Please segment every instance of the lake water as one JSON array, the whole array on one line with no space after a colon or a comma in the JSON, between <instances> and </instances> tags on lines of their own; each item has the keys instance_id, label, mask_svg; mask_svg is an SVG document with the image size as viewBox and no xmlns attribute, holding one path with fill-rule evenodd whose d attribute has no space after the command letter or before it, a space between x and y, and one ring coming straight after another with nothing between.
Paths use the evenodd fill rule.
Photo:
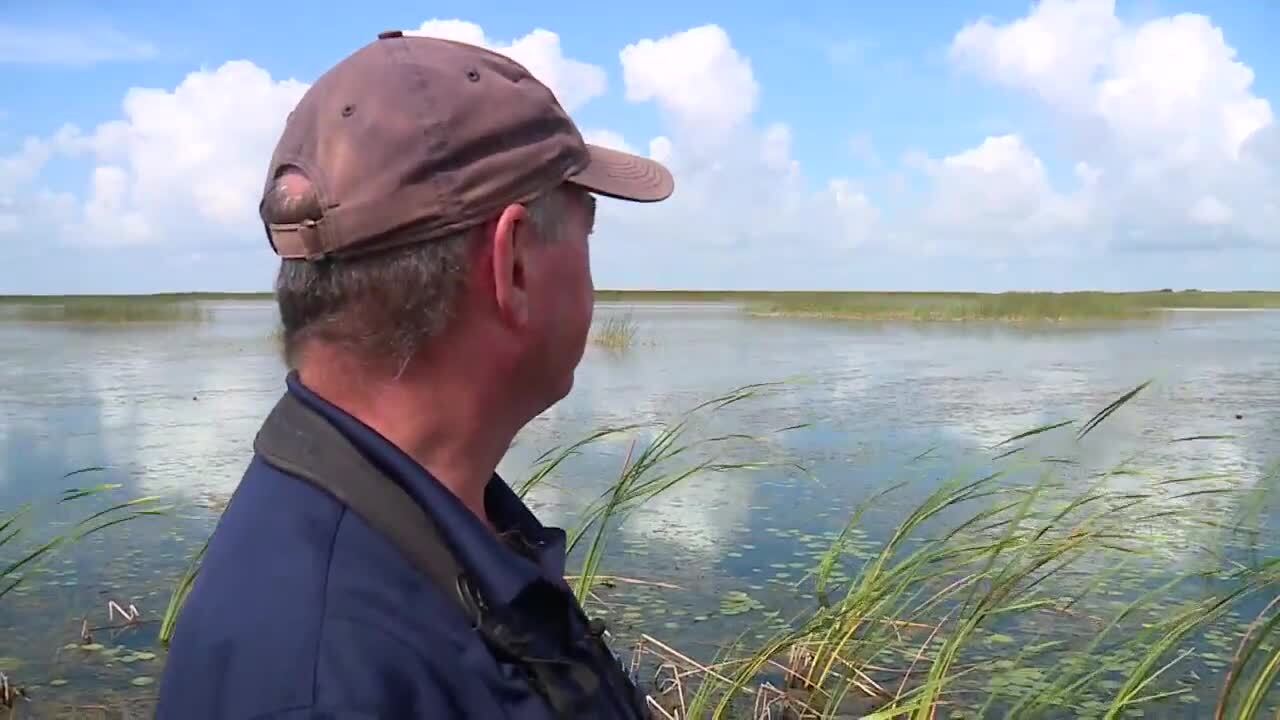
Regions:
<instances>
[{"instance_id":1,"label":"lake water","mask_svg":"<svg viewBox=\"0 0 1280 720\"><path fill-rule=\"evenodd\" d=\"M707 658L738 619L717 611L727 590L744 590L767 604L803 577L815 551L844 526L857 503L891 482L913 474L927 482L868 514L859 529L868 544L881 539L936 477L991 466L995 445L1017 433L1062 420L1083 421L1144 380L1154 383L1079 443L1068 428L1044 436L1036 453L1068 457L1082 468L1110 468L1149 448L1135 466L1170 477L1223 472L1240 489L1261 483L1280 455L1280 312L1169 312L1157 322L1119 327L1032 329L1000 325L860 325L750 317L733 305L697 304L600 305L597 318L624 312L639 324L638 343L623 354L590 347L570 396L526 428L499 469L512 484L528 476L539 453L604 426L669 420L681 411L739 386L772 381L785 384L712 414L709 430L762 434L801 423L806 427L768 436L755 450L775 461L797 462L806 472L781 466L695 477L625 518L603 572L678 586L678 590L633 585L608 611L617 633L640 627L657 637L676 638L688 654ZM213 302L211 322L171 327L75 327L51 323L0 323L0 509L55 497L67 487L120 482L112 502L159 494L175 507L171 514L118 525L56 555L18 591L0 600L0 670L32 690L28 716L49 717L94 704L144 711L164 659L155 634L172 585L215 522L219 503L232 493L250 454L253 434L283 388L283 370L272 335L277 315L266 301ZM654 437L647 429L592 443L530 495L545 522L572 525L582 505L615 479L633 443ZM107 626L109 600L139 608L143 625L95 632L103 651L74 650L83 624ZM1171 522L1161 529L1160 560L1176 567L1198 555L1196 528ZM1237 495L1186 498L1209 512L1232 513ZM62 506L39 515L63 522L83 516L82 509ZM1269 531L1278 528L1273 504L1259 524ZM1230 436L1168 445L1170 439L1203 435ZM65 479L62 475L92 465L106 468Z\"/></svg>"}]
</instances>

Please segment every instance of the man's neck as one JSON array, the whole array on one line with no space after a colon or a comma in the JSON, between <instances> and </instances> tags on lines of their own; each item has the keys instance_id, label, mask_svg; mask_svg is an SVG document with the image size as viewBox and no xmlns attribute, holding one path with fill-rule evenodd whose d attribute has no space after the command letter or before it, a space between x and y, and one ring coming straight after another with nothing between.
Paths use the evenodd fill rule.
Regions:
<instances>
[{"instance_id":1,"label":"man's neck","mask_svg":"<svg viewBox=\"0 0 1280 720\"><path fill-rule=\"evenodd\" d=\"M299 369L299 378L306 387L370 427L419 463L447 488L490 529L494 529L485 505L486 489L499 463L509 448L515 432L504 432L506 425L485 408L484 398L468 388L468 384L456 382L432 382L422 379L423 374L397 379L373 379L343 370L339 363L310 362Z\"/></svg>"}]
</instances>

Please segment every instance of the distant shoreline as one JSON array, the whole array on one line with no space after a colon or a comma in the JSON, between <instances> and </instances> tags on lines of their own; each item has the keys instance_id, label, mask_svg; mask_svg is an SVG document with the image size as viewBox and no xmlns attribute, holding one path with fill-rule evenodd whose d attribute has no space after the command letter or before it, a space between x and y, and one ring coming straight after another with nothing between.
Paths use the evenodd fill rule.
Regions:
<instances>
[{"instance_id":1,"label":"distant shoreline","mask_svg":"<svg viewBox=\"0 0 1280 720\"><path fill-rule=\"evenodd\" d=\"M1275 296L1280 303L1280 290L1151 290L1105 291L1092 290L1050 291L1027 290L994 292L913 290L891 291L861 290L816 291L806 290L630 290L596 289L597 300L654 298L661 299L705 300L791 298L829 298L886 296L893 297L944 298L1020 296L1113 296L1160 295L1176 297L1199 296ZM0 295L0 303L55 302L70 300L99 299L121 300L126 299L172 300L273 299L273 292L227 292L193 291L188 292L139 293L33 294Z\"/></svg>"},{"instance_id":2,"label":"distant shoreline","mask_svg":"<svg viewBox=\"0 0 1280 720\"><path fill-rule=\"evenodd\" d=\"M1171 312L1270 312L1280 310L1280 307L1167 307L1160 310Z\"/></svg>"},{"instance_id":3,"label":"distant shoreline","mask_svg":"<svg viewBox=\"0 0 1280 720\"><path fill-rule=\"evenodd\" d=\"M997 322L1019 324L1141 320L1161 311L1188 311L1211 312L1280 309L1280 291L1231 291L1169 290L1126 292L1079 291L978 293L974 292L762 291L598 290L595 295L597 303L734 303L752 317L868 322ZM0 296L0 307L9 307L3 315L21 321L146 322L197 321L207 319L209 301L271 301L272 293L220 293L194 292L141 295L50 295Z\"/></svg>"}]
</instances>

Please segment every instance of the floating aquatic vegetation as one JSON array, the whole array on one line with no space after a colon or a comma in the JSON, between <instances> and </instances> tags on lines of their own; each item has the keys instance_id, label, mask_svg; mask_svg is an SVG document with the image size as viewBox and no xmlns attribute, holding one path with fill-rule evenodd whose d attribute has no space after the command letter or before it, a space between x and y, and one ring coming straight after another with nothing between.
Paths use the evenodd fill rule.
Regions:
<instances>
[{"instance_id":1,"label":"floating aquatic vegetation","mask_svg":"<svg viewBox=\"0 0 1280 720\"><path fill-rule=\"evenodd\" d=\"M751 597L745 592L734 590L725 594L720 606L720 614L728 616L738 615L765 607L759 602Z\"/></svg>"}]
</instances>

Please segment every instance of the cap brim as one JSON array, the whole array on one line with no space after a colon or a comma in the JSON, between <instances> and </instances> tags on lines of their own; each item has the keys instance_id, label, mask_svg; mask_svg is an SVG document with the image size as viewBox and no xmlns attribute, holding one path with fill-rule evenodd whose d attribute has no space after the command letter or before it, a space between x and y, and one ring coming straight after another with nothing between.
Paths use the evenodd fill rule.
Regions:
<instances>
[{"instance_id":1,"label":"cap brim","mask_svg":"<svg viewBox=\"0 0 1280 720\"><path fill-rule=\"evenodd\" d=\"M571 182L595 193L623 200L638 202L655 202L663 200L670 196L674 189L674 180L668 169L658 162L632 154L588 144L590 161L586 168L567 179Z\"/></svg>"}]
</instances>

